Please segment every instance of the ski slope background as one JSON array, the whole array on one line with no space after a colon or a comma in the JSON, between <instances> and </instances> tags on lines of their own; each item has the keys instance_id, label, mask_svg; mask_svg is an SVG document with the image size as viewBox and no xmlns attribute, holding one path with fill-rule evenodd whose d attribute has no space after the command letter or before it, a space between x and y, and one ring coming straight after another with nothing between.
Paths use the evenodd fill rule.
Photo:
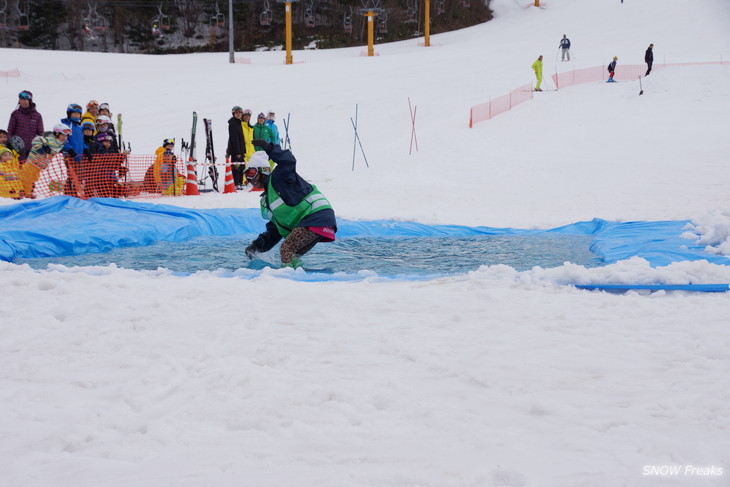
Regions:
<instances>
[{"instance_id":1,"label":"ski slope background","mask_svg":"<svg viewBox=\"0 0 730 487\"><path fill-rule=\"evenodd\" d=\"M613 295L580 291L557 284L564 281L730 283L730 269L704 262L683 262L656 269L636 258L594 270L573 265L519 272L505 266L486 267L464 276L416 283L371 278L363 282L300 283L286 270L272 270L253 280L213 271L180 278L165 270L138 272L114 267L34 269L1 262L0 379L0 478L8 486L242 486L615 486L730 485L727 309L730 296L669 293ZM426 223L547 228L584 220L693 220L691 231L715 252L730 254L729 161L730 66L659 68L645 80L641 98L636 82L588 84L541 94L505 114L468 130L469 108L532 80L531 63L543 53L547 79L564 33L572 40L576 68L604 64L615 54L621 63L641 64L648 43L655 43L655 63L730 60L730 3L720 0L694 2L553 0L547 9L526 8L513 0L494 0L495 21L432 38L432 48L419 47L416 40L376 46L377 58L362 58L360 49L294 52L295 65L283 66L283 52L238 53L251 59L251 65L229 65L227 53L159 57L1 49L3 70L19 67L25 77L6 79L0 97L7 120L21 89L31 89L48 128L65 114L66 105L96 99L124 114L124 132L135 152L152 153L165 137L189 138L191 111L213 119L219 158L224 153L231 105L291 116L291 140L301 174L323 190L341 218L390 219ZM258 196L244 193L159 200L155 202L195 207L256 207ZM354 105L369 169L359 153L352 172ZM408 156L411 129L408 98L417 106L418 152ZM650 465L681 465L679 475L643 475ZM686 466L717 468L701 478Z\"/></svg>"}]
</instances>

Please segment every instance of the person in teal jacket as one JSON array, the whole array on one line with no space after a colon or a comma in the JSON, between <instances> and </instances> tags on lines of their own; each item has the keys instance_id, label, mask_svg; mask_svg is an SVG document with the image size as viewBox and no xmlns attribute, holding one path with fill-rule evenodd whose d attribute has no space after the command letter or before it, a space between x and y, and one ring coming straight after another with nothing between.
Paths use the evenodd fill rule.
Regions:
<instances>
[{"instance_id":1,"label":"person in teal jacket","mask_svg":"<svg viewBox=\"0 0 730 487\"><path fill-rule=\"evenodd\" d=\"M257 121L253 128L253 140L263 140L269 143L278 145L278 141L274 140L272 132L270 128L266 123L266 118L263 112L258 114ZM259 151L264 150L262 147L258 146L254 142L254 147L255 151Z\"/></svg>"},{"instance_id":2,"label":"person in teal jacket","mask_svg":"<svg viewBox=\"0 0 730 487\"><path fill-rule=\"evenodd\" d=\"M272 136L272 143L278 145L282 145L280 137L278 128L275 122L275 111L269 111L266 118L266 125L270 128Z\"/></svg>"},{"instance_id":3,"label":"person in teal jacket","mask_svg":"<svg viewBox=\"0 0 730 487\"><path fill-rule=\"evenodd\" d=\"M265 149L253 154L244 173L248 181L256 188L262 190L260 204L262 216L267 220L266 231L259 235L244 251L250 259L254 259L257 253L269 251L284 237L280 250L281 261L284 266L297 267L301 266L301 256L308 252L319 242L334 242L337 229L335 213L331 205L324 195L314 186L299 176L296 171L296 159L290 151L263 140L255 139L254 144ZM277 164L274 170L270 170L269 157Z\"/></svg>"},{"instance_id":4,"label":"person in teal jacket","mask_svg":"<svg viewBox=\"0 0 730 487\"><path fill-rule=\"evenodd\" d=\"M543 73L543 57L541 54L536 61L532 64L532 68L535 73L537 80L535 91L541 91L541 85Z\"/></svg>"}]
</instances>

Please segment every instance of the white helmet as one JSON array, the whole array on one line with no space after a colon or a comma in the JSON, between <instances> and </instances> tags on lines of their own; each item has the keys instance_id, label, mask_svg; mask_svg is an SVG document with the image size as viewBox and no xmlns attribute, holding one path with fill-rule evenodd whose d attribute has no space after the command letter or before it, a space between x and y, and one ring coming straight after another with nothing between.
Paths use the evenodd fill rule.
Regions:
<instances>
[{"instance_id":1,"label":"white helmet","mask_svg":"<svg viewBox=\"0 0 730 487\"><path fill-rule=\"evenodd\" d=\"M96 123L96 125L107 124L111 124L111 120L108 116L104 115L101 115L97 117L95 121Z\"/></svg>"},{"instance_id":2,"label":"white helmet","mask_svg":"<svg viewBox=\"0 0 730 487\"><path fill-rule=\"evenodd\" d=\"M262 151L256 151L251 157L247 164L246 168L257 168L261 173L266 174L271 174L271 167L269 163L269 157L266 152Z\"/></svg>"},{"instance_id":3,"label":"white helmet","mask_svg":"<svg viewBox=\"0 0 730 487\"><path fill-rule=\"evenodd\" d=\"M68 126L62 123L58 123L60 124L56 124L53 128L53 133L56 134L62 134L69 135L69 137L72 133L72 129Z\"/></svg>"}]
</instances>

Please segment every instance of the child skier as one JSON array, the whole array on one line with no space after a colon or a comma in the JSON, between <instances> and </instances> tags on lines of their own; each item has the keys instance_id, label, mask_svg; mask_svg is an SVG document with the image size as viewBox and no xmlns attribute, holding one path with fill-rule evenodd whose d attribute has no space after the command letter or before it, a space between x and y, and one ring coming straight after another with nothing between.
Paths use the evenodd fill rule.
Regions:
<instances>
[{"instance_id":1,"label":"child skier","mask_svg":"<svg viewBox=\"0 0 730 487\"><path fill-rule=\"evenodd\" d=\"M609 77L607 81L608 82L615 82L614 77L616 65L618 58L617 56L614 56L612 61L608 66Z\"/></svg>"},{"instance_id":2,"label":"child skier","mask_svg":"<svg viewBox=\"0 0 730 487\"><path fill-rule=\"evenodd\" d=\"M20 173L22 188L21 196L35 198L33 191L33 186L38 179L42 170L47 168L50 163L53 155L60 153L73 130L70 127L61 123L54 126L52 135L46 136L37 136L33 139L29 155L22 167Z\"/></svg>"}]
</instances>

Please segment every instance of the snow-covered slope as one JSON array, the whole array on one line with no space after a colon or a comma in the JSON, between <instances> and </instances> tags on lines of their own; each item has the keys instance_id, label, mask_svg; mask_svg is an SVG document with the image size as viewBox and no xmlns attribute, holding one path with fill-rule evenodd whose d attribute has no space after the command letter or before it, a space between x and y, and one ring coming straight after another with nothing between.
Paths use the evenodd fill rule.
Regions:
<instances>
[{"instance_id":1,"label":"snow-covered slope","mask_svg":"<svg viewBox=\"0 0 730 487\"><path fill-rule=\"evenodd\" d=\"M730 296L671 293L612 295L579 291L558 283L597 280L730 283L727 267L684 262L656 270L635 259L591 271L572 265L519 273L500 265L459 277L418 283L369 278L359 282L302 283L280 269L251 280L248 274L206 272L184 277L110 267L37 270L0 262L3 291L0 295L0 484L11 486L441 486L727 486L729 415L727 312ZM497 19L484 25L432 37L431 48L418 47L416 40L376 46L379 57L361 57L361 49L295 52L296 65L284 66L282 52L238 53L252 63L227 65L228 54L145 56L0 49L0 71L19 67L24 77L6 79L0 92L0 118L9 116L20 89L31 89L48 126L63 116L68 102L106 101L125 116L125 134L136 152L152 152L165 137L187 137L192 110L213 119L219 153L226 143L225 123L233 105L291 116L291 139L301 173L320 187L343 218L413 220L430 223L546 228L596 217L614 220L692 219L707 244L727 253L730 66L667 67L646 78L641 98L634 82L586 84L543 94L490 121L468 128L469 108L532 80L531 63L543 53L546 74L554 71L558 42L564 33L572 39L576 67L599 66L616 54L622 63L641 64L647 44L654 43L657 63L730 60L729 1L668 2L664 0L551 0L546 9L524 8L529 0L493 0ZM162 202L195 207L257 206L257 196L245 194L168 199ZM352 124L357 104L360 135L370 167L357 155L354 173ZM411 131L408 97L417 108L418 153L408 156ZM649 465L679 465L681 475L643 475ZM724 468L701 478L686 466ZM561 71L574 63L556 63Z\"/></svg>"}]
</instances>

